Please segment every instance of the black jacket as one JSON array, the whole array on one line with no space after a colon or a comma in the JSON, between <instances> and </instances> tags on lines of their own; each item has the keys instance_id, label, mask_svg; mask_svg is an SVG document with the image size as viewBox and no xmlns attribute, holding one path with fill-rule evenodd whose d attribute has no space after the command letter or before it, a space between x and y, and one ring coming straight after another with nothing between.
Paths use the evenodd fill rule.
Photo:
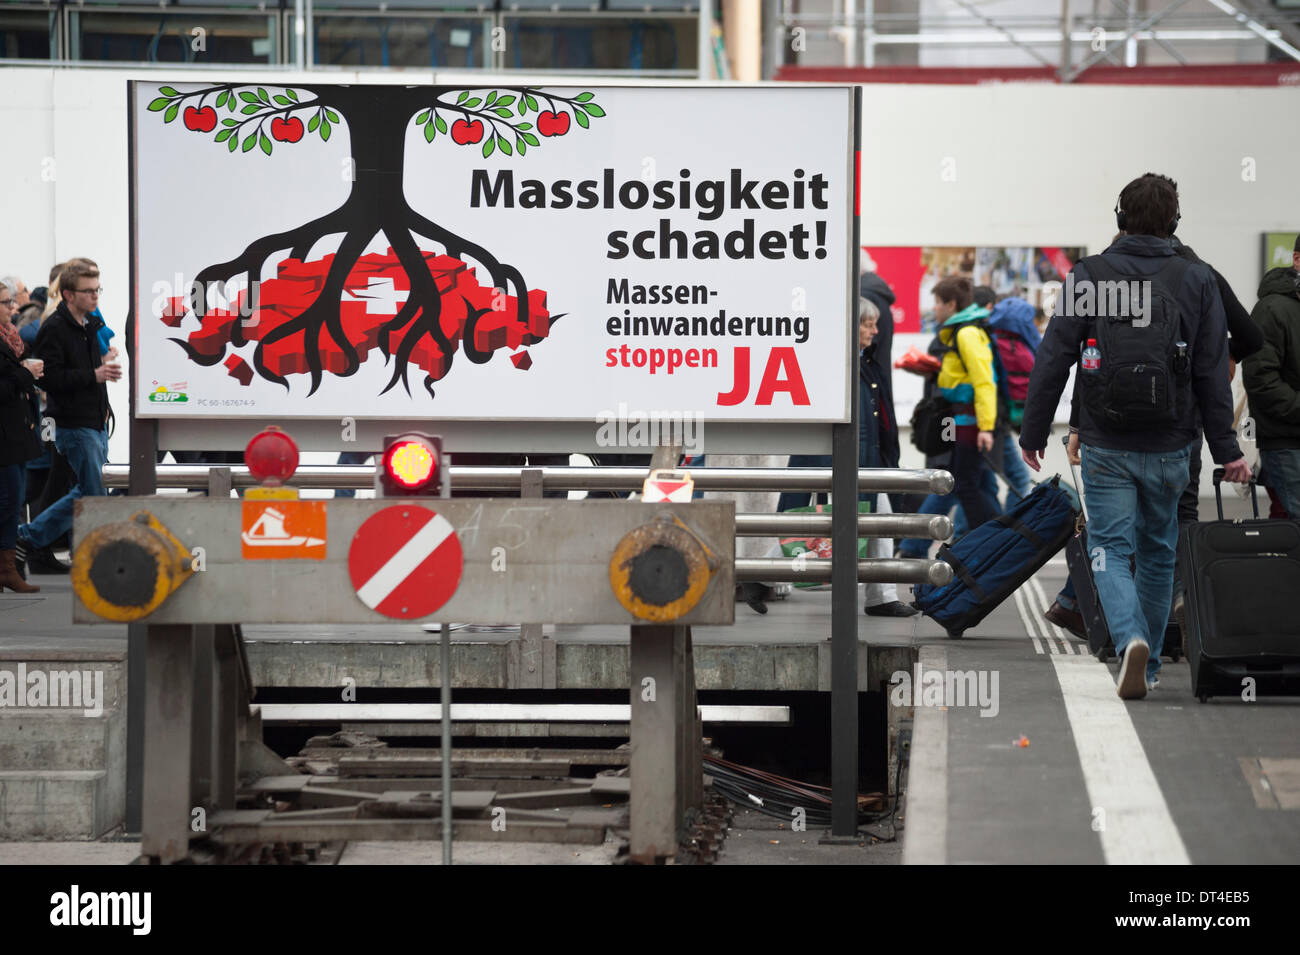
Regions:
<instances>
[{"instance_id":1,"label":"black jacket","mask_svg":"<svg viewBox=\"0 0 1300 955\"><path fill-rule=\"evenodd\" d=\"M37 420L36 381L4 343L0 341L0 466L22 464L43 454Z\"/></svg>"},{"instance_id":2,"label":"black jacket","mask_svg":"<svg viewBox=\"0 0 1300 955\"><path fill-rule=\"evenodd\" d=\"M883 379L874 358L875 342L860 352L860 380L859 467L897 468L899 464L899 434L892 404L888 399L888 378Z\"/></svg>"},{"instance_id":3,"label":"black jacket","mask_svg":"<svg viewBox=\"0 0 1300 955\"><path fill-rule=\"evenodd\" d=\"M872 343L864 354L872 369L860 368L863 388L874 386L874 403L878 412L890 424L880 436L880 451L885 467L898 467L899 455L898 430L892 391L892 340L894 333L894 322L891 307L897 298L888 284L876 272L863 273L860 279L860 296L873 302L879 313L877 332Z\"/></svg>"},{"instance_id":4,"label":"black jacket","mask_svg":"<svg viewBox=\"0 0 1300 955\"><path fill-rule=\"evenodd\" d=\"M1214 278L1222 301L1229 335L1229 353L1231 358L1239 363L1262 347L1264 340L1258 327L1236 296L1227 280L1206 262ZM1179 256L1195 262L1202 262L1191 248L1183 244L1175 237L1171 237L1171 243Z\"/></svg>"},{"instance_id":5,"label":"black jacket","mask_svg":"<svg viewBox=\"0 0 1300 955\"><path fill-rule=\"evenodd\" d=\"M1262 450L1300 449L1300 275L1292 268L1276 268L1266 272L1259 289L1259 299L1251 316L1263 335L1264 346L1243 364L1243 382L1247 392L1251 415L1256 423L1257 445Z\"/></svg>"},{"instance_id":6,"label":"black jacket","mask_svg":"<svg viewBox=\"0 0 1300 955\"><path fill-rule=\"evenodd\" d=\"M46 363L41 384L47 395L47 411L59 428L105 428L109 407L106 384L95 381L95 369L101 365L102 358L97 339L97 331L104 323L96 317L88 317L85 326L79 325L68 309L63 301L42 325L33 352Z\"/></svg>"},{"instance_id":7,"label":"black jacket","mask_svg":"<svg viewBox=\"0 0 1300 955\"><path fill-rule=\"evenodd\" d=\"M1224 464L1241 457L1232 426L1232 405L1228 371L1227 327L1222 302L1211 270L1204 263L1194 262L1186 269L1177 297L1181 314L1183 339L1190 344L1192 404L1177 427L1161 432L1115 432L1098 427L1084 406L1078 413L1081 443L1116 450L1151 451L1175 451L1186 447L1198 437L1198 409L1214 462ZM1040 345L1031 377L1020 442L1023 449L1042 451L1046 446L1054 412L1072 366L1079 361L1084 340L1089 336L1090 319L1057 310ZM1169 240L1147 235L1124 235L1105 251L1108 263L1121 274L1140 280L1160 271L1176 253ZM1091 280L1082 261L1071 269L1075 286Z\"/></svg>"}]
</instances>

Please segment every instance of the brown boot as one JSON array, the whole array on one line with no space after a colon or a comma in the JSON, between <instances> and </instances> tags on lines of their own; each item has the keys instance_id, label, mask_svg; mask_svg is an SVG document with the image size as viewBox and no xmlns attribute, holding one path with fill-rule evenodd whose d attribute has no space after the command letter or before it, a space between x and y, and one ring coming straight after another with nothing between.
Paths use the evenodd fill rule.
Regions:
<instances>
[{"instance_id":1,"label":"brown boot","mask_svg":"<svg viewBox=\"0 0 1300 955\"><path fill-rule=\"evenodd\" d=\"M15 562L15 550L0 550L0 594L6 588L18 593L34 593L39 592L40 586L31 585L24 581L18 572Z\"/></svg>"}]
</instances>

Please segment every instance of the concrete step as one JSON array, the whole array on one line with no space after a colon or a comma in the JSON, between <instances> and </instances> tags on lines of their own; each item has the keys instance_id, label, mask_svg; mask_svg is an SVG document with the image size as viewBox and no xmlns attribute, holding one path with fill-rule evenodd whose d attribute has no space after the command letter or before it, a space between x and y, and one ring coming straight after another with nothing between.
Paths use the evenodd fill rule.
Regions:
<instances>
[{"instance_id":1,"label":"concrete step","mask_svg":"<svg viewBox=\"0 0 1300 955\"><path fill-rule=\"evenodd\" d=\"M0 841L97 839L122 822L124 815L124 787L112 787L106 771L0 770Z\"/></svg>"},{"instance_id":2,"label":"concrete step","mask_svg":"<svg viewBox=\"0 0 1300 955\"><path fill-rule=\"evenodd\" d=\"M32 709L0 711L0 766L16 770L57 770L66 771L121 770L126 758L126 721L124 709L109 711L97 718L87 717L81 709Z\"/></svg>"},{"instance_id":3,"label":"concrete step","mask_svg":"<svg viewBox=\"0 0 1300 955\"><path fill-rule=\"evenodd\" d=\"M0 795L0 840L33 839L94 839L123 823L125 799L127 669L124 651L16 648L0 649Z\"/></svg>"}]
</instances>

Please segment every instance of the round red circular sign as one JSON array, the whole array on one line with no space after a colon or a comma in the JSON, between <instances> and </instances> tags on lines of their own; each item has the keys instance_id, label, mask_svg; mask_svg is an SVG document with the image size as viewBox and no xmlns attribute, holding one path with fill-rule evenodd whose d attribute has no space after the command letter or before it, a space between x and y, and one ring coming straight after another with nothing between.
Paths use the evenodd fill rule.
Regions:
<instances>
[{"instance_id":1,"label":"round red circular sign","mask_svg":"<svg viewBox=\"0 0 1300 955\"><path fill-rule=\"evenodd\" d=\"M385 508L364 521L351 541L348 557L350 579L359 598L366 606L385 616L398 619L414 619L428 616L444 605L457 590L463 570L463 555L460 541L449 521L427 507L405 504Z\"/></svg>"}]
</instances>

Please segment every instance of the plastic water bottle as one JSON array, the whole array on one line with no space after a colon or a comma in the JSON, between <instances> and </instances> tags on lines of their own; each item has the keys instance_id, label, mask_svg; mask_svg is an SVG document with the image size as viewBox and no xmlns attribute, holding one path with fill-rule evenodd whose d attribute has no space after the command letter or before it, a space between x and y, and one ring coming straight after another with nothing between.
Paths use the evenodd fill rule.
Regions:
<instances>
[{"instance_id":1,"label":"plastic water bottle","mask_svg":"<svg viewBox=\"0 0 1300 955\"><path fill-rule=\"evenodd\" d=\"M1099 372L1101 365L1101 353L1097 345L1097 341L1094 337L1087 340L1087 346L1082 353L1081 368L1083 372L1093 374Z\"/></svg>"}]
</instances>

